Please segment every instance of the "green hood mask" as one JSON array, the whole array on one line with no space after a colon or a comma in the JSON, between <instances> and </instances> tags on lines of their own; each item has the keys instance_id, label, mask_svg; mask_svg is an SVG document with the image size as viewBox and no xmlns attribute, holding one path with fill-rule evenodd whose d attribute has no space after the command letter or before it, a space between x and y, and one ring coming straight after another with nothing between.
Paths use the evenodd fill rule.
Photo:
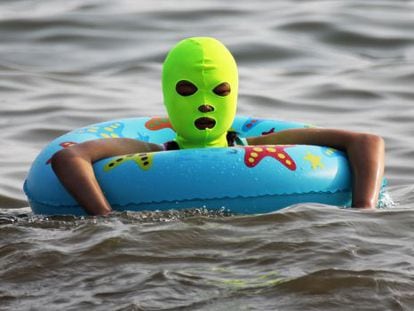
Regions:
<instances>
[{"instance_id":1,"label":"green hood mask","mask_svg":"<svg viewBox=\"0 0 414 311\"><path fill-rule=\"evenodd\" d=\"M224 45L215 39L206 37L188 38L180 42L169 52L163 66L162 81L164 100L172 126L177 133L176 140L180 148L227 147L226 133L230 128L236 113L238 86L238 75L236 62L231 54Z\"/></svg>"}]
</instances>

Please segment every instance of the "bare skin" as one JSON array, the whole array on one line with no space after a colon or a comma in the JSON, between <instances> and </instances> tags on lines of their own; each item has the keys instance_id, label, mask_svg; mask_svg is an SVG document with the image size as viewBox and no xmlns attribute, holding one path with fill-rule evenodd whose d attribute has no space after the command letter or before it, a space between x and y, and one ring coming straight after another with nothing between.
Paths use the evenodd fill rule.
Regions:
<instances>
[{"instance_id":1,"label":"bare skin","mask_svg":"<svg viewBox=\"0 0 414 311\"><path fill-rule=\"evenodd\" d=\"M280 132L269 135L248 139L248 143L253 145L260 144L299 144L328 146L346 152L351 165L353 177L353 199L352 206L358 208L374 208L377 206L379 194L382 183L384 171L384 142L382 138L373 134L358 133L340 130L324 129L318 129L294 129Z\"/></svg>"},{"instance_id":2,"label":"bare skin","mask_svg":"<svg viewBox=\"0 0 414 311\"><path fill-rule=\"evenodd\" d=\"M301 144L326 146L345 151L351 164L353 175L353 207L362 208L376 208L384 172L384 140L376 135L329 129L292 129L257 137L247 139L249 145L284 144ZM75 145L57 152L52 158L52 168L62 183L89 215L108 215L112 210L104 195L93 172L92 164L101 159L119 155L143 152L158 152L163 150L162 146L126 138L115 138L90 141Z\"/></svg>"},{"instance_id":3,"label":"bare skin","mask_svg":"<svg viewBox=\"0 0 414 311\"><path fill-rule=\"evenodd\" d=\"M51 164L53 169L60 180L65 187L85 210L90 215L108 215L112 210L110 205L106 199L95 177L92 164L101 159L113 156L142 152L161 151L162 147L156 144L151 144L132 139L124 138L110 138L90 141L75 145L57 152L52 158Z\"/></svg>"}]
</instances>

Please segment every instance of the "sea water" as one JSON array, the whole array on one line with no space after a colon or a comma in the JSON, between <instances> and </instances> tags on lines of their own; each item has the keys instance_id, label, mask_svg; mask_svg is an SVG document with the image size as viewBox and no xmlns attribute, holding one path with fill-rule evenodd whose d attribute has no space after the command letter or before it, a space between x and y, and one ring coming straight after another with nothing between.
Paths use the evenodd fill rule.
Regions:
<instances>
[{"instance_id":1,"label":"sea water","mask_svg":"<svg viewBox=\"0 0 414 311\"><path fill-rule=\"evenodd\" d=\"M371 1L222 1L208 0L176 1L44 0L5 0L0 5L0 310L410 310L414 309L414 209L413 205L414 65L414 5L412 1L375 0ZM368 211L313 204L297 205L271 215L237 216L197 209L184 212L147 213L115 213L108 217L43 217L32 215L22 189L23 182L33 159L50 140L72 129L107 120L135 116L165 115L160 86L161 66L166 53L177 41L190 36L213 36L224 42L233 53L239 65L240 79L239 114L305 122L324 127L375 133L385 138L388 192L394 203L374 211Z\"/></svg>"}]
</instances>

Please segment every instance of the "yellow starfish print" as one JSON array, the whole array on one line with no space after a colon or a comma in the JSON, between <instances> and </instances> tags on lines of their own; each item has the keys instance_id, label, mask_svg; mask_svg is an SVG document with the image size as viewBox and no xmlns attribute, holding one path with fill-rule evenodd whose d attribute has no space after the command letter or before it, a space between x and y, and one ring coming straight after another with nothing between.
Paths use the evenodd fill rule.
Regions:
<instances>
[{"instance_id":1,"label":"yellow starfish print","mask_svg":"<svg viewBox=\"0 0 414 311\"><path fill-rule=\"evenodd\" d=\"M135 154L131 154L117 157L113 160L106 164L104 168L104 171L108 171L118 166L127 161L134 161L140 168L144 170L148 170L152 165L153 153L139 153Z\"/></svg>"},{"instance_id":2,"label":"yellow starfish print","mask_svg":"<svg viewBox=\"0 0 414 311\"><path fill-rule=\"evenodd\" d=\"M119 133L117 133L117 130L122 130L122 124L118 122L103 126L91 126L87 128L79 130L78 133L91 133L103 138L116 138L120 137Z\"/></svg>"},{"instance_id":3,"label":"yellow starfish print","mask_svg":"<svg viewBox=\"0 0 414 311\"><path fill-rule=\"evenodd\" d=\"M325 150L325 154L329 156L331 156L337 152L337 150L332 148L328 148Z\"/></svg>"},{"instance_id":4,"label":"yellow starfish print","mask_svg":"<svg viewBox=\"0 0 414 311\"><path fill-rule=\"evenodd\" d=\"M324 168L324 164L321 161L321 156L318 156L313 154L309 152L308 152L304 159L305 160L309 161L313 170L315 170L319 168L321 169Z\"/></svg>"}]
</instances>

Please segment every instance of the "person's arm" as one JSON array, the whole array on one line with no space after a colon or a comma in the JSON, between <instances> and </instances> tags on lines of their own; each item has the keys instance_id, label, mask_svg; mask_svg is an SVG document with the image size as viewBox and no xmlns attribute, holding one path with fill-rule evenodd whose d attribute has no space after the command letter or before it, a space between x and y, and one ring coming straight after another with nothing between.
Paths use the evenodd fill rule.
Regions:
<instances>
[{"instance_id":1,"label":"person's arm","mask_svg":"<svg viewBox=\"0 0 414 311\"><path fill-rule=\"evenodd\" d=\"M373 208L377 206L380 191L383 179L384 169L384 142L382 138L376 135L338 130L311 128L309 129L298 129L286 130L271 134L257 137L248 138L247 142L252 145L279 144L298 144L328 146L346 152L351 165L353 176L353 198L352 207Z\"/></svg>"},{"instance_id":2,"label":"person's arm","mask_svg":"<svg viewBox=\"0 0 414 311\"><path fill-rule=\"evenodd\" d=\"M88 214L95 215L108 215L111 211L111 207L104 195L96 179L92 165L96 161L105 158L119 155L144 152L162 151L161 145L147 143L127 138L110 138L90 141L75 145L65 149L61 150L53 155L51 162L53 170L61 182L69 192L85 210Z\"/></svg>"}]
</instances>

